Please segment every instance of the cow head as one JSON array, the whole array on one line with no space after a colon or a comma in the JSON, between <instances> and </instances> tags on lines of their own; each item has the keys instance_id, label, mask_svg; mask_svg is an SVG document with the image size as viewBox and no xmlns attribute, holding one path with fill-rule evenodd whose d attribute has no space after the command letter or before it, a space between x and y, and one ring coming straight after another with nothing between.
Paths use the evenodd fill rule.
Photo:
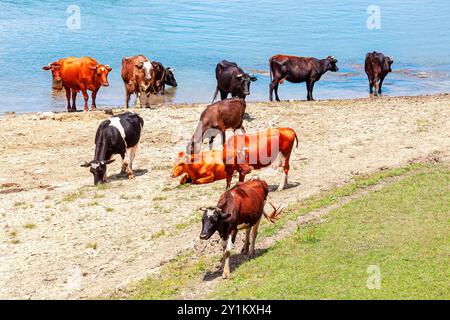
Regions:
<instances>
[{"instance_id":1,"label":"cow head","mask_svg":"<svg viewBox=\"0 0 450 320\"><path fill-rule=\"evenodd\" d=\"M99 79L101 83L102 86L109 86L109 83L107 78L109 73L112 69L109 65L105 65L99 64L101 65L90 66L89 68L95 72L95 77Z\"/></svg>"},{"instance_id":2,"label":"cow head","mask_svg":"<svg viewBox=\"0 0 450 320\"><path fill-rule=\"evenodd\" d=\"M333 72L335 72L339 71L339 69L336 64L339 61L333 56L328 56L326 59L330 62L330 66L329 70Z\"/></svg>"},{"instance_id":3,"label":"cow head","mask_svg":"<svg viewBox=\"0 0 450 320\"><path fill-rule=\"evenodd\" d=\"M178 157L175 161L171 172L171 177L174 178L178 177L185 173L186 156L184 152L179 152Z\"/></svg>"},{"instance_id":4,"label":"cow head","mask_svg":"<svg viewBox=\"0 0 450 320\"><path fill-rule=\"evenodd\" d=\"M232 80L231 87L238 91L241 95L241 99L250 94L250 83L255 81L258 79L257 78L250 74L244 73L234 73L233 76Z\"/></svg>"},{"instance_id":5,"label":"cow head","mask_svg":"<svg viewBox=\"0 0 450 320\"><path fill-rule=\"evenodd\" d=\"M62 89L62 82L60 74L60 63L56 62L53 62L42 68L42 69L46 71L51 70L52 78L52 87L55 89Z\"/></svg>"},{"instance_id":6,"label":"cow head","mask_svg":"<svg viewBox=\"0 0 450 320\"><path fill-rule=\"evenodd\" d=\"M166 68L164 83L165 81L165 84L169 85L173 87L177 87L177 83L173 73L174 71L174 69L170 68Z\"/></svg>"},{"instance_id":7,"label":"cow head","mask_svg":"<svg viewBox=\"0 0 450 320\"><path fill-rule=\"evenodd\" d=\"M389 56L391 57L385 57L385 67L388 72L392 72L392 68L391 67L393 63L394 62L393 57Z\"/></svg>"},{"instance_id":8,"label":"cow head","mask_svg":"<svg viewBox=\"0 0 450 320\"><path fill-rule=\"evenodd\" d=\"M200 236L200 240L208 240L219 228L222 222L232 215L223 212L221 208L215 207L203 208L204 213L202 219L202 230Z\"/></svg>"},{"instance_id":9,"label":"cow head","mask_svg":"<svg viewBox=\"0 0 450 320\"><path fill-rule=\"evenodd\" d=\"M90 172L93 174L94 178L94 185L98 185L100 183L102 184L106 182L106 165L111 163L115 161L113 158L112 160L108 160L100 161L94 160L90 162L86 162L80 166L83 167L88 167L90 168Z\"/></svg>"},{"instance_id":10,"label":"cow head","mask_svg":"<svg viewBox=\"0 0 450 320\"><path fill-rule=\"evenodd\" d=\"M153 77L153 72L154 68L151 62L147 60L145 61L140 61L135 64L136 68L140 69L144 71L144 77L145 81L150 81Z\"/></svg>"}]
</instances>

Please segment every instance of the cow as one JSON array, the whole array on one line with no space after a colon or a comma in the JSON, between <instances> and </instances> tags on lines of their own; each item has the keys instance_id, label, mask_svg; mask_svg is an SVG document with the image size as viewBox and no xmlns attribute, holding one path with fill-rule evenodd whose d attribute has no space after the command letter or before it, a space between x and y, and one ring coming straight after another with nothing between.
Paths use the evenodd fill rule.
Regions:
<instances>
[{"instance_id":1,"label":"cow","mask_svg":"<svg viewBox=\"0 0 450 320\"><path fill-rule=\"evenodd\" d=\"M81 167L89 167L94 177L94 185L105 183L107 179L106 172L106 166L115 161L111 157L116 154L120 155L122 159L122 167L121 174L127 174L129 179L135 178L132 168L132 164L134 159L144 123L143 119L137 114L131 112L127 112L113 117L109 119L102 121L97 130L95 138L95 149L94 160L82 164ZM127 160L125 159L129 150L129 156Z\"/></svg>"},{"instance_id":2,"label":"cow","mask_svg":"<svg viewBox=\"0 0 450 320\"><path fill-rule=\"evenodd\" d=\"M379 53L374 51L366 54L365 59L365 71L369 80L369 84L370 94L374 94L376 96L382 93L382 85L384 80L388 73L392 72L391 66L394 62L392 57L386 57L383 53ZM375 91L373 91L373 87L375 87Z\"/></svg>"},{"instance_id":3,"label":"cow","mask_svg":"<svg viewBox=\"0 0 450 320\"><path fill-rule=\"evenodd\" d=\"M323 74L329 71L336 72L340 69L336 66L337 61L334 57L329 56L325 59L318 59L310 57L302 57L283 55L275 55L269 59L270 74L269 97L271 102L273 99L273 91L275 91L275 96L277 101L280 101L278 94L278 89L280 82L281 84L286 80L293 83L306 82L307 92L307 100L310 101L314 100L312 94L315 82L319 81Z\"/></svg>"},{"instance_id":4,"label":"cow","mask_svg":"<svg viewBox=\"0 0 450 320\"><path fill-rule=\"evenodd\" d=\"M59 68L59 73L63 88L65 89L67 101L67 112L76 111L76 98L78 91L82 92L85 103L84 110L88 112L88 90L92 91L92 110L96 110L96 96L101 86L110 86L107 77L112 68L107 65L99 64L95 59L88 57L84 57L80 58L75 58L66 60L61 62ZM70 102L72 97L72 107Z\"/></svg>"},{"instance_id":5,"label":"cow","mask_svg":"<svg viewBox=\"0 0 450 320\"><path fill-rule=\"evenodd\" d=\"M42 69L46 71L51 70L52 78L52 88L55 90L62 90L63 88L62 82L60 74L60 68L63 63L67 61L71 61L78 58L74 57L68 57L66 58L62 58L57 61L49 63L48 65L43 67Z\"/></svg>"},{"instance_id":6,"label":"cow","mask_svg":"<svg viewBox=\"0 0 450 320\"><path fill-rule=\"evenodd\" d=\"M214 182L214 181L226 179L227 174L225 170L225 166L222 160L222 150L207 150L195 155L186 155L185 152L179 152L177 159L174 162L170 177L175 178L182 176L180 180L180 186L187 183L198 184L205 184Z\"/></svg>"},{"instance_id":7,"label":"cow","mask_svg":"<svg viewBox=\"0 0 450 320\"><path fill-rule=\"evenodd\" d=\"M165 68L161 63L156 61L152 61L152 65L154 70L155 76L155 81L153 82L153 86L148 89L147 93L151 93L156 94L161 93L163 96L165 93L165 85L168 85L174 87L178 85L174 76L174 69L169 67Z\"/></svg>"},{"instance_id":8,"label":"cow","mask_svg":"<svg viewBox=\"0 0 450 320\"><path fill-rule=\"evenodd\" d=\"M213 141L218 134L221 134L222 138L222 144L225 144L226 129L231 128L236 132L236 130L240 129L245 132L243 125L243 119L246 107L246 103L243 99L237 98L230 98L232 99L223 100L212 104L206 107L206 108L202 113L197 127L191 139L189 153L194 154L200 151L202 142L204 138L208 137L210 149L212 149Z\"/></svg>"},{"instance_id":9,"label":"cow","mask_svg":"<svg viewBox=\"0 0 450 320\"><path fill-rule=\"evenodd\" d=\"M202 229L200 235L200 240L208 240L217 230L223 243L224 254L223 257L223 272L222 276L225 280L230 277L230 272L229 259L238 231L243 229L247 230L244 245L241 252L247 254L252 258L255 254L255 243L262 214L268 220L273 223L278 219L282 211L269 202L273 209L273 211L267 214L264 209L268 193L268 186L265 181L258 179L254 179L246 182L239 183L234 187L221 195L216 207L200 208L204 211L202 219ZM250 245L250 232L252 237Z\"/></svg>"},{"instance_id":10,"label":"cow","mask_svg":"<svg viewBox=\"0 0 450 320\"><path fill-rule=\"evenodd\" d=\"M232 178L235 171L239 172L239 182L245 181L245 175L249 173L252 169L260 169L271 165L274 167L283 167L283 175L278 191L285 189L288 183L288 174L290 167L289 163L292 150L295 142L298 148L298 138L296 132L290 128L280 128L276 129L269 129L252 134L240 135L232 136L223 147L223 160L227 174L226 181L227 190L230 187Z\"/></svg>"},{"instance_id":11,"label":"cow","mask_svg":"<svg viewBox=\"0 0 450 320\"><path fill-rule=\"evenodd\" d=\"M230 92L233 97L238 97L245 100L246 96L250 94L250 83L258 80L254 75L246 73L235 63L223 60L217 64L215 72L216 74L217 84L215 93L212 102L214 102L217 97L219 90L221 95L221 100L225 100Z\"/></svg>"},{"instance_id":12,"label":"cow","mask_svg":"<svg viewBox=\"0 0 450 320\"><path fill-rule=\"evenodd\" d=\"M130 57L124 57L122 60L121 76L124 83L125 91L125 108L129 108L129 102L131 94L136 94L137 99L139 99L141 106L149 107L149 102L147 98L147 90L154 85L155 79L155 74L153 64L148 58L143 55L138 55Z\"/></svg>"}]
</instances>

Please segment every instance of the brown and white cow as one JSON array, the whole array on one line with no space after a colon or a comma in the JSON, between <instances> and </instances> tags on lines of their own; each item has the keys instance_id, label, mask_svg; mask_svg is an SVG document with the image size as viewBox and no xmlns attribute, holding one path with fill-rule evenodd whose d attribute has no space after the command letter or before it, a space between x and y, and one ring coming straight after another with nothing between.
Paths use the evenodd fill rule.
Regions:
<instances>
[{"instance_id":1,"label":"brown and white cow","mask_svg":"<svg viewBox=\"0 0 450 320\"><path fill-rule=\"evenodd\" d=\"M128 108L131 94L136 94L137 99L139 99L141 106L149 107L149 102L147 92L150 87L154 86L155 77L154 74L154 68L150 60L143 55L137 55L132 57L127 57L122 59L122 67L121 74L125 89L125 107Z\"/></svg>"},{"instance_id":2,"label":"brown and white cow","mask_svg":"<svg viewBox=\"0 0 450 320\"><path fill-rule=\"evenodd\" d=\"M261 218L263 214L269 221L273 222L277 219L281 213L280 208L277 209L271 204L273 211L268 214L264 211L264 208L268 193L268 186L266 182L258 178L249 181L237 184L236 186L222 194L218 202L217 206L203 209L204 213L202 219L202 230L200 235L200 239L207 240L217 231L222 239L224 251L223 262L223 278L230 278L230 272L229 259L238 231L238 230L246 229L246 236L244 245L241 252L253 257L255 253L255 243ZM250 232L252 236L252 240L250 245Z\"/></svg>"},{"instance_id":3,"label":"brown and white cow","mask_svg":"<svg viewBox=\"0 0 450 320\"><path fill-rule=\"evenodd\" d=\"M388 57L383 54L374 51L366 54L365 61L365 71L369 80L369 84L370 94L374 94L376 96L382 93L382 85L384 80L388 73L392 72L391 66L393 63L392 57ZM375 92L373 89L375 86Z\"/></svg>"}]
</instances>

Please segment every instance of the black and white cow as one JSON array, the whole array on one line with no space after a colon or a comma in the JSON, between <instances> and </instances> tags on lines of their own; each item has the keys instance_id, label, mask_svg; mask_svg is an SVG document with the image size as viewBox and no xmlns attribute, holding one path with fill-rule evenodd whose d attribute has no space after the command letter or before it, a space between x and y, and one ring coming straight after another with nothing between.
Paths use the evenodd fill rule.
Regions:
<instances>
[{"instance_id":1,"label":"black and white cow","mask_svg":"<svg viewBox=\"0 0 450 320\"><path fill-rule=\"evenodd\" d=\"M134 159L144 123L143 119L137 114L131 112L127 112L103 121L97 130L95 140L95 153L94 160L85 163L80 166L85 167L90 167L90 171L94 177L94 184L102 183L106 183L106 165L112 163L115 159L111 159L113 155L118 154L122 157L122 167L121 174L127 174L129 179L134 179L134 174L132 170L132 163ZM129 149L129 158L125 159Z\"/></svg>"}]
</instances>

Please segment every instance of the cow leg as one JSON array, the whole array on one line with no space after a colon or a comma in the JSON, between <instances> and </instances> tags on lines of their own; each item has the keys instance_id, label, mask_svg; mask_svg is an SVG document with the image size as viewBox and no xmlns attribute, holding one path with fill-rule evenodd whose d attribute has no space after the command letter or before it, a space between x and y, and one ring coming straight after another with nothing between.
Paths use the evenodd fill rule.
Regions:
<instances>
[{"instance_id":1,"label":"cow leg","mask_svg":"<svg viewBox=\"0 0 450 320\"><path fill-rule=\"evenodd\" d=\"M380 79L378 92L381 96L382 90L382 86L384 79L384 77L381 77Z\"/></svg>"},{"instance_id":2,"label":"cow leg","mask_svg":"<svg viewBox=\"0 0 450 320\"><path fill-rule=\"evenodd\" d=\"M92 111L96 111L97 107L96 109L96 97L99 90L98 88L97 90L93 91L91 96L92 104L91 109Z\"/></svg>"},{"instance_id":3,"label":"cow leg","mask_svg":"<svg viewBox=\"0 0 450 320\"><path fill-rule=\"evenodd\" d=\"M369 82L369 86L370 94L373 94L373 89L374 85L373 80L371 77L368 77Z\"/></svg>"},{"instance_id":4,"label":"cow leg","mask_svg":"<svg viewBox=\"0 0 450 320\"><path fill-rule=\"evenodd\" d=\"M135 179L135 177L134 173L132 169L133 165L133 163L136 153L137 149L137 145L131 148L130 147L129 159L129 163L127 167L127 172L129 180L130 179Z\"/></svg>"},{"instance_id":5,"label":"cow leg","mask_svg":"<svg viewBox=\"0 0 450 320\"><path fill-rule=\"evenodd\" d=\"M223 273L222 277L227 280L230 276L230 269L229 260L233 247L237 233L237 230L234 230L229 237L227 243L224 253L223 259L224 261Z\"/></svg>"},{"instance_id":6,"label":"cow leg","mask_svg":"<svg viewBox=\"0 0 450 320\"><path fill-rule=\"evenodd\" d=\"M280 154L280 157L284 158L281 160L283 161L284 159L283 170L282 179L278 189L277 190L277 191L281 191L285 189L288 183L288 174L290 167L289 163L290 159L290 155L286 156Z\"/></svg>"},{"instance_id":7,"label":"cow leg","mask_svg":"<svg viewBox=\"0 0 450 320\"><path fill-rule=\"evenodd\" d=\"M310 92L309 94L310 98L310 101L314 101L313 95L313 91L315 82L313 79L310 84L310 90L309 88Z\"/></svg>"},{"instance_id":8,"label":"cow leg","mask_svg":"<svg viewBox=\"0 0 450 320\"><path fill-rule=\"evenodd\" d=\"M131 92L127 92L129 91L125 89L125 108L128 109L129 107L129 101L131 96Z\"/></svg>"},{"instance_id":9,"label":"cow leg","mask_svg":"<svg viewBox=\"0 0 450 320\"><path fill-rule=\"evenodd\" d=\"M276 101L280 101L279 94L278 96L279 81L278 79L274 79L270 85L270 101L273 101L273 92L274 90L275 94Z\"/></svg>"},{"instance_id":10,"label":"cow leg","mask_svg":"<svg viewBox=\"0 0 450 320\"><path fill-rule=\"evenodd\" d=\"M88 105L88 101L89 97L86 89L81 89L85 103L84 107L84 111L89 111Z\"/></svg>"},{"instance_id":11,"label":"cow leg","mask_svg":"<svg viewBox=\"0 0 450 320\"><path fill-rule=\"evenodd\" d=\"M205 177L198 179L193 183L195 184L205 184L214 182L214 175L212 172L211 174Z\"/></svg>"},{"instance_id":12,"label":"cow leg","mask_svg":"<svg viewBox=\"0 0 450 320\"><path fill-rule=\"evenodd\" d=\"M66 93L67 105L67 112L71 112L70 98L71 94L71 89L68 87L64 87Z\"/></svg>"},{"instance_id":13,"label":"cow leg","mask_svg":"<svg viewBox=\"0 0 450 320\"><path fill-rule=\"evenodd\" d=\"M212 150L213 146L213 141L214 143L215 136L211 136L209 140L209 149Z\"/></svg>"},{"instance_id":14,"label":"cow leg","mask_svg":"<svg viewBox=\"0 0 450 320\"><path fill-rule=\"evenodd\" d=\"M244 245L241 251L241 253L246 254L248 254L249 250L250 237L250 233L252 228L250 227L246 229L246 232Z\"/></svg>"},{"instance_id":15,"label":"cow leg","mask_svg":"<svg viewBox=\"0 0 450 320\"><path fill-rule=\"evenodd\" d=\"M376 78L374 78L374 86L375 90L374 92L374 96L378 96L378 92L380 89L379 84L379 80L376 76Z\"/></svg>"},{"instance_id":16,"label":"cow leg","mask_svg":"<svg viewBox=\"0 0 450 320\"><path fill-rule=\"evenodd\" d=\"M257 223L253 226L251 230L252 232L252 237L251 244L249 252L249 257L254 257L255 253L255 245L256 239L258 232L259 225L261 220L261 218L260 218Z\"/></svg>"},{"instance_id":17,"label":"cow leg","mask_svg":"<svg viewBox=\"0 0 450 320\"><path fill-rule=\"evenodd\" d=\"M71 92L72 98L72 107L71 111L75 112L76 110L76 102L77 92L76 90L72 90L72 94Z\"/></svg>"},{"instance_id":18,"label":"cow leg","mask_svg":"<svg viewBox=\"0 0 450 320\"><path fill-rule=\"evenodd\" d=\"M227 175L226 178L226 189L228 190L230 188L233 175L235 170L235 166L233 165L226 165L225 170Z\"/></svg>"}]
</instances>

